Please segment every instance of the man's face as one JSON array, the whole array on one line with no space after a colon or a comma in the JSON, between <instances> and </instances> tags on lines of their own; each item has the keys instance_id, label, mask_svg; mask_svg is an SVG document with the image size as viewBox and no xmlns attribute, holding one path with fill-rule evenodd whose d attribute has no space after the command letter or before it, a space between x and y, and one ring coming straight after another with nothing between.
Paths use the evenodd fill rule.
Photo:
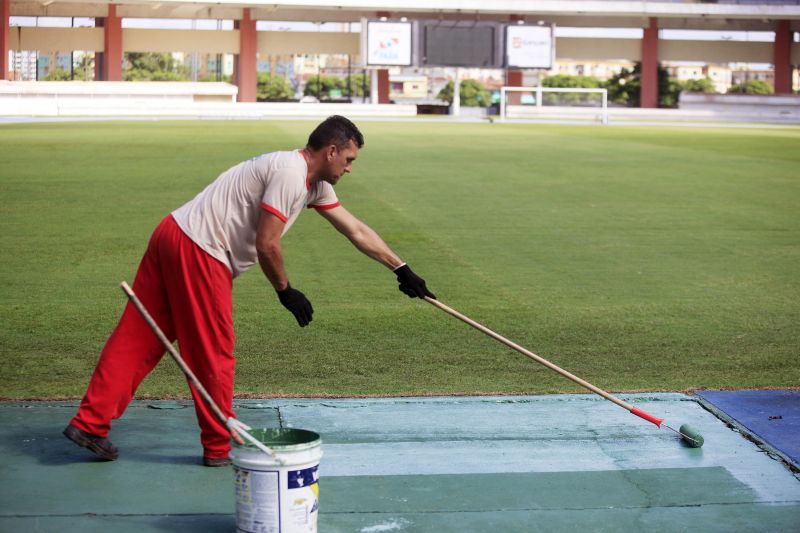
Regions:
<instances>
[{"instance_id":1,"label":"man's face","mask_svg":"<svg viewBox=\"0 0 800 533\"><path fill-rule=\"evenodd\" d=\"M352 140L350 139L343 149L339 149L334 145L329 146L326 151L327 165L324 180L335 185L345 173L349 173L352 169L352 165L358 154L358 148Z\"/></svg>"}]
</instances>

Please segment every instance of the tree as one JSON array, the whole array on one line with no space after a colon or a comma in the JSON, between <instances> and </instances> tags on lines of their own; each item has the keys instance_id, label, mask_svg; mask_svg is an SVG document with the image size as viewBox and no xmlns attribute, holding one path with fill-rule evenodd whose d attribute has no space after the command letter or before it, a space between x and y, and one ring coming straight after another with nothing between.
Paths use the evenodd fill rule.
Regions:
<instances>
[{"instance_id":1,"label":"tree","mask_svg":"<svg viewBox=\"0 0 800 533\"><path fill-rule=\"evenodd\" d=\"M70 72L66 70L62 69L55 69L47 74L41 81L72 81L72 76Z\"/></svg>"},{"instance_id":2,"label":"tree","mask_svg":"<svg viewBox=\"0 0 800 533\"><path fill-rule=\"evenodd\" d=\"M295 90L291 85L284 77L277 75L272 75L268 73L259 73L257 84L257 101L287 101L295 99Z\"/></svg>"},{"instance_id":3,"label":"tree","mask_svg":"<svg viewBox=\"0 0 800 533\"><path fill-rule=\"evenodd\" d=\"M762 80L747 80L745 82L732 86L728 93L752 94L761 95L774 94L774 89L772 85Z\"/></svg>"},{"instance_id":4,"label":"tree","mask_svg":"<svg viewBox=\"0 0 800 533\"><path fill-rule=\"evenodd\" d=\"M127 52L125 57L128 67L123 74L123 80L128 81L190 81L190 73L188 67L176 61L174 57L170 54L164 53L145 53Z\"/></svg>"},{"instance_id":5,"label":"tree","mask_svg":"<svg viewBox=\"0 0 800 533\"><path fill-rule=\"evenodd\" d=\"M344 79L343 85L345 94L346 94L348 83L347 84L349 78L350 96L356 96L361 97L370 93L370 80L369 75L365 73L354 74Z\"/></svg>"},{"instance_id":6,"label":"tree","mask_svg":"<svg viewBox=\"0 0 800 533\"><path fill-rule=\"evenodd\" d=\"M476 80L464 80L460 82L460 105L466 107L488 107L492 102L491 93L484 88L482 84ZM454 84L451 80L445 86L437 95L438 99L446 101L452 105L454 93Z\"/></svg>"},{"instance_id":7,"label":"tree","mask_svg":"<svg viewBox=\"0 0 800 533\"><path fill-rule=\"evenodd\" d=\"M691 79L683 81L682 84L683 91L690 92L708 93L708 94L717 92L711 78L706 77L701 79Z\"/></svg>"},{"instance_id":8,"label":"tree","mask_svg":"<svg viewBox=\"0 0 800 533\"><path fill-rule=\"evenodd\" d=\"M71 71L63 69L58 69L51 71L48 75L43 78L43 81L69 81L73 80L90 81L94 79L94 59L93 55L82 53L77 59L73 61L73 67Z\"/></svg>"},{"instance_id":9,"label":"tree","mask_svg":"<svg viewBox=\"0 0 800 533\"><path fill-rule=\"evenodd\" d=\"M605 85L608 93L609 101L619 104L631 107L638 107L640 99L640 70L637 72L638 62L632 71L623 67L620 72L608 80Z\"/></svg>"},{"instance_id":10,"label":"tree","mask_svg":"<svg viewBox=\"0 0 800 533\"><path fill-rule=\"evenodd\" d=\"M624 68L616 75L607 81L605 85L608 91L609 101L631 107L639 107L641 99L641 62L637 62L632 70ZM659 99L658 107L677 107L682 86L678 81L670 77L666 69L659 64L657 68L657 72Z\"/></svg>"},{"instance_id":11,"label":"tree","mask_svg":"<svg viewBox=\"0 0 800 533\"><path fill-rule=\"evenodd\" d=\"M73 68L74 79L85 81L90 81L94 79L95 69L95 59L94 54L82 53L76 62L75 60Z\"/></svg>"},{"instance_id":12,"label":"tree","mask_svg":"<svg viewBox=\"0 0 800 533\"><path fill-rule=\"evenodd\" d=\"M661 67L659 67L659 98L658 107L665 108L677 108L679 103L680 95L683 89L682 85L677 79L667 76L665 68L663 77L660 75Z\"/></svg>"},{"instance_id":13,"label":"tree","mask_svg":"<svg viewBox=\"0 0 800 533\"><path fill-rule=\"evenodd\" d=\"M343 86L343 80L334 76L315 76L308 80L304 89L304 95L311 96L316 96L321 99L329 99L331 90L337 90L341 91Z\"/></svg>"},{"instance_id":14,"label":"tree","mask_svg":"<svg viewBox=\"0 0 800 533\"><path fill-rule=\"evenodd\" d=\"M549 76L543 79L541 84L543 87L558 88L603 88L603 82L593 77L587 76L577 76L558 74L560 75ZM593 93L543 93L543 100L545 105L571 105L591 103L598 103L601 99L601 95Z\"/></svg>"},{"instance_id":15,"label":"tree","mask_svg":"<svg viewBox=\"0 0 800 533\"><path fill-rule=\"evenodd\" d=\"M198 77L198 82L221 82L232 83L232 75L222 75L219 80L216 73L207 73Z\"/></svg>"}]
</instances>

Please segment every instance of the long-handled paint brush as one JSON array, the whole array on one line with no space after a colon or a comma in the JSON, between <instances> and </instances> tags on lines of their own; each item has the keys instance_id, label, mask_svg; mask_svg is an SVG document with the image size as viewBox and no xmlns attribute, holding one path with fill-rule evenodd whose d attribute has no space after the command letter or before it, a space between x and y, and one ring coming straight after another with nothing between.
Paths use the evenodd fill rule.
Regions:
<instances>
[{"instance_id":1,"label":"long-handled paint brush","mask_svg":"<svg viewBox=\"0 0 800 533\"><path fill-rule=\"evenodd\" d=\"M704 442L702 435L695 429L685 424L676 429L664 423L663 419L654 416L580 378L495 332L444 304L438 300L428 297L423 298L429 303L464 322L478 330L522 354L610 401L639 417L659 427L663 426L679 435L690 447L701 447Z\"/></svg>"},{"instance_id":2,"label":"long-handled paint brush","mask_svg":"<svg viewBox=\"0 0 800 533\"><path fill-rule=\"evenodd\" d=\"M255 446L268 455L275 458L274 452L254 437L248 432L251 428L235 418L226 416L214 401L203 385L178 352L149 313L145 307L127 283L123 281L120 286L123 291L148 325L161 342L166 350L196 389L215 415L228 429L233 439L239 444L244 445L242 436Z\"/></svg>"}]
</instances>

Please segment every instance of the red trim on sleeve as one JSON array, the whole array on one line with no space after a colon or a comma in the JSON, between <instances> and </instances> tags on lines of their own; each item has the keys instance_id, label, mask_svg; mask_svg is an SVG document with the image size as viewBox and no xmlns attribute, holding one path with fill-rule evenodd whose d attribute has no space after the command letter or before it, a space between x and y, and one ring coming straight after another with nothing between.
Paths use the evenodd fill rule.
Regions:
<instances>
[{"instance_id":1,"label":"red trim on sleeve","mask_svg":"<svg viewBox=\"0 0 800 533\"><path fill-rule=\"evenodd\" d=\"M279 218L279 219L285 223L288 221L288 218L279 211L273 207L263 202L260 207L263 209Z\"/></svg>"},{"instance_id":2,"label":"red trim on sleeve","mask_svg":"<svg viewBox=\"0 0 800 533\"><path fill-rule=\"evenodd\" d=\"M310 204L306 207L311 208L312 208L324 210L332 209L341 205L341 203L337 201L337 202L330 204Z\"/></svg>"}]
</instances>

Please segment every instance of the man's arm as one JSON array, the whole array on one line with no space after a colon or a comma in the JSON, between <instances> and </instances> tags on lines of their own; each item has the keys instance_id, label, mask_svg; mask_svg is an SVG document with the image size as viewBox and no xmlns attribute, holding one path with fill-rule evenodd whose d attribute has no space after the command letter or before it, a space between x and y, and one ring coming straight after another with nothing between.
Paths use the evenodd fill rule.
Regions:
<instances>
[{"instance_id":1,"label":"man's arm","mask_svg":"<svg viewBox=\"0 0 800 533\"><path fill-rule=\"evenodd\" d=\"M290 286L284 267L282 249L280 240L285 224L280 218L262 209L259 221L256 238L256 246L259 263L263 272L275 289L280 301L295 317L302 328L312 320L313 308L302 292Z\"/></svg>"},{"instance_id":2,"label":"man's arm","mask_svg":"<svg viewBox=\"0 0 800 533\"><path fill-rule=\"evenodd\" d=\"M354 216L341 205L331 209L318 209L317 211L341 233L349 239L358 250L389 268L393 270L401 266L403 262L389 247L375 231Z\"/></svg>"},{"instance_id":3,"label":"man's arm","mask_svg":"<svg viewBox=\"0 0 800 533\"><path fill-rule=\"evenodd\" d=\"M348 238L358 250L389 268L395 273L400 284L399 289L410 297L436 297L427 288L424 280L418 276L397 256L374 230L347 211L344 207L338 206L331 209L318 209L317 211L341 233Z\"/></svg>"},{"instance_id":4,"label":"man's arm","mask_svg":"<svg viewBox=\"0 0 800 533\"><path fill-rule=\"evenodd\" d=\"M256 246L260 267L277 292L283 290L288 286L288 280L284 268L281 239L285 223L276 216L262 209L256 236Z\"/></svg>"}]
</instances>

